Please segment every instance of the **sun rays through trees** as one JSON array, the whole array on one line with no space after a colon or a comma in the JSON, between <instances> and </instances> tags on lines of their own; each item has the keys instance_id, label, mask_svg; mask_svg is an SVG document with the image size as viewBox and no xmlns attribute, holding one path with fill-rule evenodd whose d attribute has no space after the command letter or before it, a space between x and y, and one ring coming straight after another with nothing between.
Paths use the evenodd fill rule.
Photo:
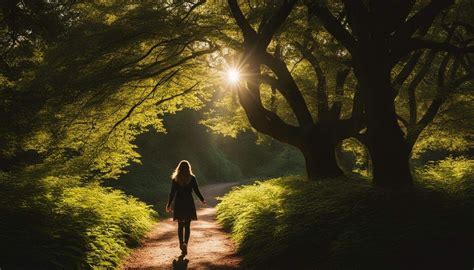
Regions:
<instances>
[{"instance_id":1,"label":"sun rays through trees","mask_svg":"<svg viewBox=\"0 0 474 270\"><path fill-rule=\"evenodd\" d=\"M301 191L307 184L316 194L340 196L338 203L329 198L320 200L342 213L351 208L355 198L371 201L364 209L374 210L380 194L410 194L413 203L420 201L424 205L412 210L414 215L440 203L472 205L471 171L473 154L474 6L471 0L375 1L313 1L309 0L229 1L180 0L160 1L5 0L0 3L0 208L3 217L0 221L0 248L7 249L18 239L18 244L0 259L0 268L14 267L25 245L32 254L19 268L42 264L47 268L116 268L129 249L140 240L153 223L159 203L155 196L162 196L169 182L171 163L189 156L208 183L301 174L294 186L289 180L275 180L257 187L274 193L281 201L294 197L284 192L293 190L304 199L312 196ZM251 235L244 222L276 221L286 243L294 243L288 227L297 213L280 205L264 205L256 200L248 204L277 208L279 212L243 211L250 218L233 229L243 251L283 249L283 245L271 247L262 242L268 235ZM351 253L341 245L359 245L367 232L356 226L368 225L372 230L388 232L369 222L368 216L357 217L347 214L345 221L354 221L354 235L332 233L340 238L328 251L328 261L364 255ZM304 215L335 218L330 210L321 214L315 202ZM228 222L225 212L234 212L228 201L223 202L220 220ZM437 212L430 212L423 221L427 228ZM253 196L252 188L246 187L228 198L244 193ZM398 203L383 201L382 205L396 211ZM403 224L411 216L401 215L400 230L406 229ZM465 216L461 211L453 214L458 222ZM336 223L314 220L313 224L331 225ZM407 235L422 233L408 230ZM249 254L250 261L259 262Z\"/></svg>"}]
</instances>

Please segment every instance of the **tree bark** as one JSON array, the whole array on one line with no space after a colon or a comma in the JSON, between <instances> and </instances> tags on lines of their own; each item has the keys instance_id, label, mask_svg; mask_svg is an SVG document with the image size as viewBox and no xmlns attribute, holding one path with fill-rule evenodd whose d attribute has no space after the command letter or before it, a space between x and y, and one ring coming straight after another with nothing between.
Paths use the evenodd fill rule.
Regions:
<instances>
[{"instance_id":1,"label":"tree bark","mask_svg":"<svg viewBox=\"0 0 474 270\"><path fill-rule=\"evenodd\" d=\"M394 188L398 188L412 185L412 178L409 163L410 148L404 137L403 132L398 124L397 117L393 100L393 90L390 77L391 73L391 67L388 60L389 56L388 51L381 43L372 42L360 48L364 48L354 55L355 63L355 73L361 86L362 92L362 97L365 103L367 127L367 139L366 143L372 159L373 171L373 181L376 186Z\"/></svg>"},{"instance_id":2,"label":"tree bark","mask_svg":"<svg viewBox=\"0 0 474 270\"><path fill-rule=\"evenodd\" d=\"M372 159L373 173L373 181L374 185L389 188L399 188L412 185L412 178L409 163L410 152L407 143L397 134L398 132L396 128L390 127L387 125L380 125L377 127L372 126L372 135L369 135L369 140L368 148Z\"/></svg>"},{"instance_id":3,"label":"tree bark","mask_svg":"<svg viewBox=\"0 0 474 270\"><path fill-rule=\"evenodd\" d=\"M335 152L336 146L339 141L330 133L332 129L318 126L314 126L303 134L301 144L298 146L302 153L305 159L306 170L308 179L312 181L321 179L338 177L343 175L343 171L338 166Z\"/></svg>"}]
</instances>

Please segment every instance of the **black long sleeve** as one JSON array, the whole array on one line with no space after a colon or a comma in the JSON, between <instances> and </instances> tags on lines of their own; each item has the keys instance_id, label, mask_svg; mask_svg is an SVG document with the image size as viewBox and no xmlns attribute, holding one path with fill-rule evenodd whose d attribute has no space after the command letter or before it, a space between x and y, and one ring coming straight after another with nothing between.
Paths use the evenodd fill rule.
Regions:
<instances>
[{"instance_id":1,"label":"black long sleeve","mask_svg":"<svg viewBox=\"0 0 474 270\"><path fill-rule=\"evenodd\" d=\"M199 189L197 181L195 177L193 177L192 186L194 191L201 201L204 201L204 198L201 193Z\"/></svg>"},{"instance_id":2,"label":"black long sleeve","mask_svg":"<svg viewBox=\"0 0 474 270\"><path fill-rule=\"evenodd\" d=\"M170 190L168 202L167 205L167 207L170 207L175 195L176 191L177 191L176 182L174 181L172 181L171 192Z\"/></svg>"}]
</instances>

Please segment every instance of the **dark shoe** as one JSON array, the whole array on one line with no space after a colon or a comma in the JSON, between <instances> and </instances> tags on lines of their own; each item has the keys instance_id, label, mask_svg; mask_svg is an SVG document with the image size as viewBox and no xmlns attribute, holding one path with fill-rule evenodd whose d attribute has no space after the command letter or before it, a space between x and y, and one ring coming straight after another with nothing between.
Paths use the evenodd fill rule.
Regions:
<instances>
[{"instance_id":1,"label":"dark shoe","mask_svg":"<svg viewBox=\"0 0 474 270\"><path fill-rule=\"evenodd\" d=\"M187 254L187 244L185 243L182 244L182 248L181 251L182 249L182 254L185 255Z\"/></svg>"}]
</instances>

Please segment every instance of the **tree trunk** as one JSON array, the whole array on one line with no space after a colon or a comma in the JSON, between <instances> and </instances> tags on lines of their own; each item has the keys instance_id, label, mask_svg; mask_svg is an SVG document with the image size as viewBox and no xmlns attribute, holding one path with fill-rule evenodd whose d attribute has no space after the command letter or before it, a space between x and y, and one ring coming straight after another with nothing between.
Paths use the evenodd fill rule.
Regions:
<instances>
[{"instance_id":1,"label":"tree trunk","mask_svg":"<svg viewBox=\"0 0 474 270\"><path fill-rule=\"evenodd\" d=\"M412 178L409 163L409 148L404 140L400 140L400 136L397 135L396 130L387 128L374 128L372 132L371 138L368 146L372 160L373 172L373 181L376 186L395 188L399 188L412 185Z\"/></svg>"},{"instance_id":2,"label":"tree trunk","mask_svg":"<svg viewBox=\"0 0 474 270\"><path fill-rule=\"evenodd\" d=\"M326 178L331 178L343 175L343 171L338 167L335 150L337 144L330 134L326 134L319 129L314 128L308 136L304 136L303 142L299 148L302 152L304 156L308 180L320 180Z\"/></svg>"},{"instance_id":3,"label":"tree trunk","mask_svg":"<svg viewBox=\"0 0 474 270\"><path fill-rule=\"evenodd\" d=\"M394 92L391 83L391 71L390 62L388 54L383 51L383 45L371 47L364 47L367 49L357 61L356 75L362 87L362 96L365 103L367 127L367 145L372 159L373 171L373 181L376 186L394 188L398 188L412 185L412 178L409 165L409 147L405 139L397 120L393 96Z\"/></svg>"}]
</instances>

